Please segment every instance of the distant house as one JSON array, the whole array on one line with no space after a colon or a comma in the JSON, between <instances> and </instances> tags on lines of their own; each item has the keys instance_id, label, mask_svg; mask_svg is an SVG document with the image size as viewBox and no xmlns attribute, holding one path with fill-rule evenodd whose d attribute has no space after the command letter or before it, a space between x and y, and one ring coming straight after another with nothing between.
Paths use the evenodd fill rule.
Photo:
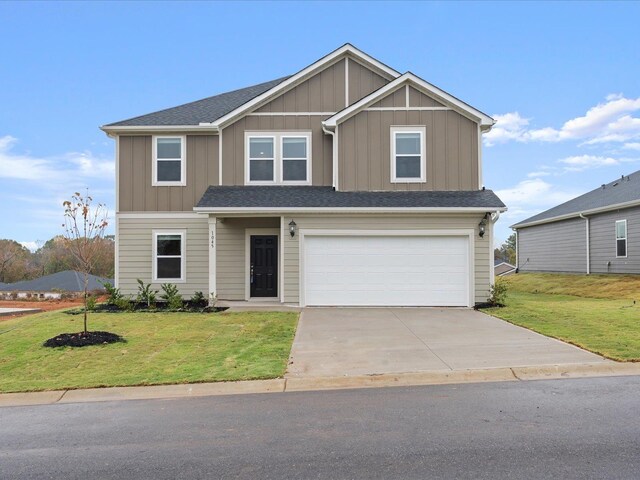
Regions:
<instances>
[{"instance_id":1,"label":"distant house","mask_svg":"<svg viewBox=\"0 0 640 480\"><path fill-rule=\"evenodd\" d=\"M12 298L27 299L31 298L42 299L58 299L65 295L75 296L84 291L84 275L79 272L69 270L41 277L33 280L0 284L0 298ZM103 283L109 283L113 284L113 280L102 278L89 274L88 290L93 291L100 290L104 291Z\"/></svg>"},{"instance_id":2,"label":"distant house","mask_svg":"<svg viewBox=\"0 0 640 480\"><path fill-rule=\"evenodd\" d=\"M516 268L515 266L507 262L501 261L496 261L494 268L494 272L495 276L503 276L508 275L515 272Z\"/></svg>"},{"instance_id":3,"label":"distant house","mask_svg":"<svg viewBox=\"0 0 640 480\"><path fill-rule=\"evenodd\" d=\"M517 268L523 272L612 273L640 274L640 171L637 171L562 204L527 219L512 226L517 234Z\"/></svg>"}]
</instances>

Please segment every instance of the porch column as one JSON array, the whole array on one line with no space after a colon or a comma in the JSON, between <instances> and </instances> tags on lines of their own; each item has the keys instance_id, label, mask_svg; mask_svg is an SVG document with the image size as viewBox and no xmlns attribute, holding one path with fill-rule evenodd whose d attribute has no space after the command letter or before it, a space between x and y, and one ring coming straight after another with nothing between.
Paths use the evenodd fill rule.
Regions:
<instances>
[{"instance_id":1,"label":"porch column","mask_svg":"<svg viewBox=\"0 0 640 480\"><path fill-rule=\"evenodd\" d=\"M213 302L213 296L217 297L216 272L216 244L217 246L216 230L217 218L214 216L209 216L208 220L209 232L209 290L208 294L209 302Z\"/></svg>"}]
</instances>

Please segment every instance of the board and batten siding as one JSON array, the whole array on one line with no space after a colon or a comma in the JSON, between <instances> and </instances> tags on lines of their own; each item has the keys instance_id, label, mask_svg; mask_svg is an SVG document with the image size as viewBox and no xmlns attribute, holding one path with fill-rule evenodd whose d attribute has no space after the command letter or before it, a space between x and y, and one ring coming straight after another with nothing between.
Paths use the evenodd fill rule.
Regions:
<instances>
[{"instance_id":1,"label":"board and batten siding","mask_svg":"<svg viewBox=\"0 0 640 480\"><path fill-rule=\"evenodd\" d=\"M591 273L607 273L640 274L640 207L634 207L590 216L590 251ZM627 258L616 258L616 245L615 224L616 220L627 220Z\"/></svg>"},{"instance_id":2,"label":"board and batten siding","mask_svg":"<svg viewBox=\"0 0 640 480\"><path fill-rule=\"evenodd\" d=\"M152 186L152 135L119 135L118 182L119 212L150 212L191 211L209 186L218 184L218 135L186 135L186 186ZM182 135L167 131L161 135Z\"/></svg>"},{"instance_id":3,"label":"board and batten siding","mask_svg":"<svg viewBox=\"0 0 640 480\"><path fill-rule=\"evenodd\" d=\"M393 215L346 215L284 216L284 224L287 225L291 220L295 220L298 230L304 229L357 230L438 230L473 229L475 232L482 215L435 215L427 216ZM481 238L477 235L473 235L474 249L474 264L475 302L485 302L489 295L492 261L492 251L490 252L491 237L490 233ZM287 235L284 239L284 303L299 303L300 263L299 234L292 238Z\"/></svg>"},{"instance_id":4,"label":"board and batten siding","mask_svg":"<svg viewBox=\"0 0 640 480\"><path fill-rule=\"evenodd\" d=\"M246 229L258 229L263 228L280 229L280 217L275 218L271 217L260 218L254 217L250 218L232 218L218 219L216 223L216 236L217 240L216 249L216 272L217 298L221 300L245 300L245 290L247 274L246 258Z\"/></svg>"},{"instance_id":5,"label":"board and batten siding","mask_svg":"<svg viewBox=\"0 0 640 480\"><path fill-rule=\"evenodd\" d=\"M551 272L586 273L587 269L586 248L586 220L579 218L522 228L518 229L518 263L519 271L526 272Z\"/></svg>"},{"instance_id":6,"label":"board and batten siding","mask_svg":"<svg viewBox=\"0 0 640 480\"><path fill-rule=\"evenodd\" d=\"M364 110L339 125L339 190L352 191L403 190L475 190L479 189L478 178L478 131L477 124L456 112L439 110L426 110L369 111ZM426 126L426 183L391 183L391 126L408 126Z\"/></svg>"},{"instance_id":7,"label":"board and batten siding","mask_svg":"<svg viewBox=\"0 0 640 480\"><path fill-rule=\"evenodd\" d=\"M186 282L176 284L184 298L190 297L197 291L202 291L207 297L209 288L209 267L208 220L206 215L194 215L190 218L178 218L169 216L163 217L159 216L152 218L140 218L116 217L118 236L118 286L124 295L136 295L138 291L137 278L147 283L152 282L153 250L153 230L186 230ZM152 283L153 289L160 290L162 286L158 283Z\"/></svg>"}]
</instances>

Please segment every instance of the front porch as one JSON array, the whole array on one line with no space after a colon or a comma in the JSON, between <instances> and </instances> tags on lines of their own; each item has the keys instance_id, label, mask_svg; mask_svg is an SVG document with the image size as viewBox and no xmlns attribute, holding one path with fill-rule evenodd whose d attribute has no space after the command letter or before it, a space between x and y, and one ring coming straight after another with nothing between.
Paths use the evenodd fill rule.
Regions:
<instances>
[{"instance_id":1,"label":"front porch","mask_svg":"<svg viewBox=\"0 0 640 480\"><path fill-rule=\"evenodd\" d=\"M250 307L271 307L284 304L283 285L284 277L283 240L287 234L282 217L255 217L241 216L225 217L210 215L209 220L210 254L209 259L210 266L209 275L210 291L214 293L220 305L240 307L239 303L251 302Z\"/></svg>"}]
</instances>

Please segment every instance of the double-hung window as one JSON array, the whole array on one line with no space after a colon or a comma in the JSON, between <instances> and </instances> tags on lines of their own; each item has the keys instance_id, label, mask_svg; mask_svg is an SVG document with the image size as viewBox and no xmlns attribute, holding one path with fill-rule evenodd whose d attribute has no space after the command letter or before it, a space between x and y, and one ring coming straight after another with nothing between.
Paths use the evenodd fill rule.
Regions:
<instances>
[{"instance_id":1,"label":"double-hung window","mask_svg":"<svg viewBox=\"0 0 640 480\"><path fill-rule=\"evenodd\" d=\"M186 234L186 230L171 230L167 231L153 231L153 282L183 283L186 279L185 270Z\"/></svg>"},{"instance_id":2,"label":"double-hung window","mask_svg":"<svg viewBox=\"0 0 640 480\"><path fill-rule=\"evenodd\" d=\"M271 133L259 132L253 133L249 131L246 135L246 160L245 165L246 171L245 180L247 184L253 184L306 185L311 183L311 132L279 132Z\"/></svg>"},{"instance_id":3,"label":"double-hung window","mask_svg":"<svg viewBox=\"0 0 640 480\"><path fill-rule=\"evenodd\" d=\"M627 220L619 220L615 222L616 244L616 257L627 257Z\"/></svg>"},{"instance_id":4,"label":"double-hung window","mask_svg":"<svg viewBox=\"0 0 640 480\"><path fill-rule=\"evenodd\" d=\"M185 136L153 136L153 153L152 186L186 186Z\"/></svg>"},{"instance_id":5,"label":"double-hung window","mask_svg":"<svg viewBox=\"0 0 640 480\"><path fill-rule=\"evenodd\" d=\"M426 135L426 128L422 126L391 126L391 183L418 183L426 181L426 143L425 139Z\"/></svg>"}]
</instances>

